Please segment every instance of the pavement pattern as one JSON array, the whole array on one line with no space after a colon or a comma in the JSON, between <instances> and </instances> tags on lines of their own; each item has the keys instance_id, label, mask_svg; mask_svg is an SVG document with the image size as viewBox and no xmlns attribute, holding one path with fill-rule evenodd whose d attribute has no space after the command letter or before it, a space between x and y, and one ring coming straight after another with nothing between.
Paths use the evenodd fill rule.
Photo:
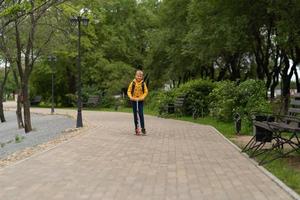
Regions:
<instances>
[{"instance_id":1,"label":"pavement pattern","mask_svg":"<svg viewBox=\"0 0 300 200\"><path fill-rule=\"evenodd\" d=\"M35 155L25 160L10 166L0 169L0 200L33 200L48 199L79 200L83 199L94 200L104 199L133 200L176 200L188 200L192 199L199 200L263 200L268 199L275 200L279 199L286 200L293 198L275 183L252 162L244 156L226 140L215 131L213 127L168 119L146 116L145 120L148 136L134 136L133 114L102 112L84 111L83 116L88 127L85 134L76 137L49 150ZM69 110L61 110L57 112L75 116L75 111ZM39 109L33 111L42 113L47 111Z\"/></svg>"}]
</instances>

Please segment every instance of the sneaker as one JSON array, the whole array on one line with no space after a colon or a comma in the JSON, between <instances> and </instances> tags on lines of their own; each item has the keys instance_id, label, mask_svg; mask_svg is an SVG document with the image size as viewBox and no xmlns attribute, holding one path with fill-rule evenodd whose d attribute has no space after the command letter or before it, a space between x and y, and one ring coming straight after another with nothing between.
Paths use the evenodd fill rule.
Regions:
<instances>
[{"instance_id":1,"label":"sneaker","mask_svg":"<svg viewBox=\"0 0 300 200\"><path fill-rule=\"evenodd\" d=\"M135 131L136 136L137 135L140 135L140 130L137 128Z\"/></svg>"},{"instance_id":2,"label":"sneaker","mask_svg":"<svg viewBox=\"0 0 300 200\"><path fill-rule=\"evenodd\" d=\"M142 130L143 135L146 135L146 131L144 127Z\"/></svg>"}]
</instances>

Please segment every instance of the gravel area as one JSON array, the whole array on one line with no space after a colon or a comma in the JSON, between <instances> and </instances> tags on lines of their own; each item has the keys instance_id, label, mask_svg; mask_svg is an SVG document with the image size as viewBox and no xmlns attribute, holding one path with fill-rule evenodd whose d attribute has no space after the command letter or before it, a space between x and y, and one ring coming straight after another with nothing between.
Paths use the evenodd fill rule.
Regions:
<instances>
[{"instance_id":1,"label":"gravel area","mask_svg":"<svg viewBox=\"0 0 300 200\"><path fill-rule=\"evenodd\" d=\"M6 123L0 123L0 159L4 158L11 154L15 152L20 151L28 147L33 147L40 144L47 142L61 135L65 130L70 128L74 128L75 124L75 120L70 118L66 116L58 115L51 115L31 114L32 121L33 131L27 134L25 134L23 129L18 129L16 120L16 116L15 112L5 111Z\"/></svg>"}]
</instances>

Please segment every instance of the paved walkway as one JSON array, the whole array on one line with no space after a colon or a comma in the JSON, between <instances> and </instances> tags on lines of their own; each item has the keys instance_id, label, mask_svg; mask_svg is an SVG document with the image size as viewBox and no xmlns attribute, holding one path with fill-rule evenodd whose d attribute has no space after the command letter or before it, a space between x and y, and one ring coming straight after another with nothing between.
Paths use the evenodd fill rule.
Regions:
<instances>
[{"instance_id":1,"label":"paved walkway","mask_svg":"<svg viewBox=\"0 0 300 200\"><path fill-rule=\"evenodd\" d=\"M244 156L240 153L211 127L198 125L190 123L153 117L146 117L148 136L133 136L132 115L125 113L106 113L85 111L83 115L90 126L86 133L43 153L34 156L24 161L0 170L0 200L26 200L57 199L68 200L91 199L96 200L103 199L136 200L183 199L197 199L212 200L217 199L232 200L236 199L247 200L253 200L278 199L287 200L292 198ZM63 113L76 114L72 111L58 111ZM38 112L46 112L44 109Z\"/></svg>"}]
</instances>

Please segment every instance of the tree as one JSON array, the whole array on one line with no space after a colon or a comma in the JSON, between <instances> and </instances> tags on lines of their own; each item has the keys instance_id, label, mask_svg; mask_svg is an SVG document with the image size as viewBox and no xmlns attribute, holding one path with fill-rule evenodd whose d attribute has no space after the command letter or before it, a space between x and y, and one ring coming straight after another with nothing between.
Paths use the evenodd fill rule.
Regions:
<instances>
[{"instance_id":1,"label":"tree","mask_svg":"<svg viewBox=\"0 0 300 200\"><path fill-rule=\"evenodd\" d=\"M2 77L0 81L0 118L1 122L5 122L6 121L5 119L3 107L4 88L6 83L9 71L8 63L6 59L4 62L4 69L2 71Z\"/></svg>"},{"instance_id":2,"label":"tree","mask_svg":"<svg viewBox=\"0 0 300 200\"><path fill-rule=\"evenodd\" d=\"M50 40L54 31L50 32L46 38L47 39L42 39L44 41L39 43L35 41L42 38L37 34L38 26L38 22L40 21L50 7L60 2L59 0L53 0L41 5L38 0L30 0L29 3L30 9L28 20L23 23L18 19L14 23L15 32L16 52L16 60L18 72L20 79L21 90L24 110L24 117L25 133L32 131L30 112L30 101L28 87L29 89L29 79L35 63L41 54L43 50ZM20 4L21 0L16 3ZM40 46L34 46L35 44Z\"/></svg>"}]
</instances>

